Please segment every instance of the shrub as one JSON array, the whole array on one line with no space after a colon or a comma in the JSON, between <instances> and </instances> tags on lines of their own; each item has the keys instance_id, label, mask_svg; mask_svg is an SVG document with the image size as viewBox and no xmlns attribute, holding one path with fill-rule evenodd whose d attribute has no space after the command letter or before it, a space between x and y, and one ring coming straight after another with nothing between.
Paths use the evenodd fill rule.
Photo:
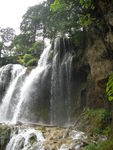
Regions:
<instances>
[{"instance_id":1,"label":"shrub","mask_svg":"<svg viewBox=\"0 0 113 150\"><path fill-rule=\"evenodd\" d=\"M36 66L37 64L37 60L34 58L30 60L26 63L26 66Z\"/></svg>"},{"instance_id":2,"label":"shrub","mask_svg":"<svg viewBox=\"0 0 113 150\"><path fill-rule=\"evenodd\" d=\"M107 110L102 108L103 109L95 109L97 110L89 109L89 107L86 111L86 113L88 116L90 123L92 131L98 133L102 132L108 125L110 122L110 114Z\"/></svg>"},{"instance_id":3,"label":"shrub","mask_svg":"<svg viewBox=\"0 0 113 150\"><path fill-rule=\"evenodd\" d=\"M85 147L85 150L97 150L97 146L93 144L89 144L89 145Z\"/></svg>"},{"instance_id":4,"label":"shrub","mask_svg":"<svg viewBox=\"0 0 113 150\"><path fill-rule=\"evenodd\" d=\"M99 145L97 150L113 150L113 139L111 140L112 139L108 140L100 144Z\"/></svg>"},{"instance_id":5,"label":"shrub","mask_svg":"<svg viewBox=\"0 0 113 150\"><path fill-rule=\"evenodd\" d=\"M31 54L25 54L23 57L23 61L26 65L28 62L29 61L34 58L33 57Z\"/></svg>"}]
</instances>

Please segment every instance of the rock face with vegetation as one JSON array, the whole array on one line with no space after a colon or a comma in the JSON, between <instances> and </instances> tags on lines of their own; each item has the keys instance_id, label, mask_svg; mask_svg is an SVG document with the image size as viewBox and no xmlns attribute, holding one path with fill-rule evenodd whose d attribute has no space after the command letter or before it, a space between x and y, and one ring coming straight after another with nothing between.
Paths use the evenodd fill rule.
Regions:
<instances>
[{"instance_id":1,"label":"rock face with vegetation","mask_svg":"<svg viewBox=\"0 0 113 150\"><path fill-rule=\"evenodd\" d=\"M99 19L101 20L99 24L100 28L100 31L90 32L89 31L88 38L88 46L86 50L86 55L88 63L90 67L90 81L88 97L88 104L92 106L93 107L105 107L110 105L108 103L107 105L106 93L105 88L106 90L106 84L108 80L110 74L112 73L113 69L113 59L112 61L113 55L113 28L112 19L113 21L112 12L112 5L110 2L104 1L101 1L97 2L97 7L96 16L97 14L100 18Z\"/></svg>"}]
</instances>

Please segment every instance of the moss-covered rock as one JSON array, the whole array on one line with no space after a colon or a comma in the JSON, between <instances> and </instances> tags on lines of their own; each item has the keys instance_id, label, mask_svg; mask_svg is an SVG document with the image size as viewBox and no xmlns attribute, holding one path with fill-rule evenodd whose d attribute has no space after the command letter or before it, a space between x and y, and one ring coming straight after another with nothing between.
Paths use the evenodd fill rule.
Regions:
<instances>
[{"instance_id":1,"label":"moss-covered rock","mask_svg":"<svg viewBox=\"0 0 113 150\"><path fill-rule=\"evenodd\" d=\"M10 139L11 128L7 126L0 126L0 146L1 150L5 150L6 146L8 143Z\"/></svg>"}]
</instances>

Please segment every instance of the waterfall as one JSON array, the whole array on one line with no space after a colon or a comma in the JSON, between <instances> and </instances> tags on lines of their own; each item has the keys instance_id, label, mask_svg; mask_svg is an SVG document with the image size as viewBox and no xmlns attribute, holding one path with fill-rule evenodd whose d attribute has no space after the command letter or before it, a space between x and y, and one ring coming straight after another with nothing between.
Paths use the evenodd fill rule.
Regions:
<instances>
[{"instance_id":1,"label":"waterfall","mask_svg":"<svg viewBox=\"0 0 113 150\"><path fill-rule=\"evenodd\" d=\"M8 122L16 124L20 122L28 124L29 123L37 123L59 125L63 126L68 125L72 123L72 117L74 106L73 108L74 98L74 94L71 93L74 91L72 77L72 61L73 59L72 44L69 39L57 39L54 44L54 47L52 47L52 52L54 48L53 58L51 58L51 45L49 41L46 42L46 46L41 55L36 68L32 69L32 70L27 76L26 68L20 65L11 65L0 68L0 91L3 91L4 88L4 95L0 107L0 122ZM0 96L3 95L3 93L0 93Z\"/></svg>"},{"instance_id":2,"label":"waterfall","mask_svg":"<svg viewBox=\"0 0 113 150\"><path fill-rule=\"evenodd\" d=\"M5 122L9 121L7 117L7 113L11 113L9 112L8 111L9 107L12 97L14 93L17 82L20 77L24 74L25 74L26 68L18 64L16 64L12 66L11 77L11 81L9 86L4 97L3 97L1 106L0 107L0 122L4 122L5 120ZM12 103L12 108L10 109L13 109L13 105Z\"/></svg>"},{"instance_id":3,"label":"waterfall","mask_svg":"<svg viewBox=\"0 0 113 150\"><path fill-rule=\"evenodd\" d=\"M64 125L68 123L71 123L71 87L71 74L72 68L71 70L72 64L72 59L73 57L70 49L71 47L69 42L64 40L64 38L62 42L58 39L55 43L54 48L55 52L52 65L52 70L51 87L51 124L57 124Z\"/></svg>"},{"instance_id":4,"label":"waterfall","mask_svg":"<svg viewBox=\"0 0 113 150\"><path fill-rule=\"evenodd\" d=\"M43 72L48 68L47 62L49 57L49 54L51 46L50 42L48 40L47 46L43 51L43 52L38 62L38 66L34 69L31 72L29 76L27 76L25 80L21 89L20 96L18 103L16 107L15 112L13 117L12 122L15 123L19 120L19 116L22 119L23 118L22 122L23 121L28 121L28 116L30 120L32 113L31 111L29 116L28 112L29 110L29 108L27 112L27 107L29 107L30 104L29 103L30 98L34 97L33 96L32 92L40 92L35 90L35 83L37 79L37 82L38 80L39 82ZM25 103L25 107L24 109L23 105L24 106ZM21 115L21 111L23 112ZM25 112L24 110L26 108Z\"/></svg>"}]
</instances>

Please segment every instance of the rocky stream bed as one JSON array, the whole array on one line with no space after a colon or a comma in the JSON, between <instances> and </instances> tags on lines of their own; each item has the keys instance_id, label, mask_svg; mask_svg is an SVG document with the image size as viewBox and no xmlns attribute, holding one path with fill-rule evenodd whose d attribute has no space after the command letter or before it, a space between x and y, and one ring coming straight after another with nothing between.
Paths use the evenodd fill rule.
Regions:
<instances>
[{"instance_id":1,"label":"rocky stream bed","mask_svg":"<svg viewBox=\"0 0 113 150\"><path fill-rule=\"evenodd\" d=\"M107 140L107 137L100 135L90 135L87 133L82 132L77 130L76 127L68 127L66 128L62 127L58 127L46 125L29 125L31 126L23 125L0 125L0 150L85 150L85 147L90 144L98 144L98 142Z\"/></svg>"}]
</instances>

